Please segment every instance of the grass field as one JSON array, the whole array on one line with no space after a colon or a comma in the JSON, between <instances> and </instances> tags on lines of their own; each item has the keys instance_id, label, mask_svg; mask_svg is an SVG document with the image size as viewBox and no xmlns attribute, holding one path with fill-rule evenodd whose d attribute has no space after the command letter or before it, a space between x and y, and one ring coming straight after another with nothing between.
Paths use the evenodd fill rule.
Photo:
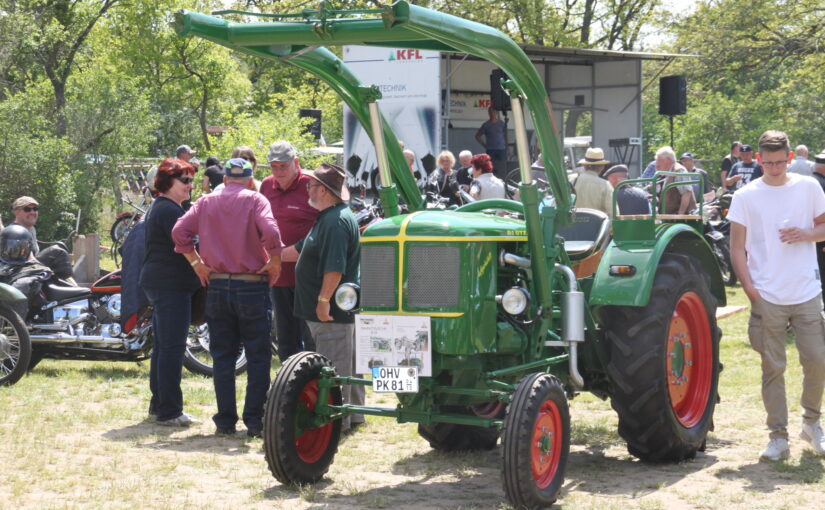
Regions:
<instances>
[{"instance_id":1,"label":"grass field","mask_svg":"<svg viewBox=\"0 0 825 510\"><path fill-rule=\"evenodd\" d=\"M0 389L0 508L347 508L506 508L500 477L500 451L447 455L433 451L417 434L415 424L399 424L386 419L371 419L364 430L344 439L328 476L314 487L292 488L282 486L269 473L262 452L262 441L245 437L216 438L210 417L215 408L211 381L184 371L183 387L186 411L204 421L191 429L169 430L145 421L148 402L148 364L45 361L15 386ZM822 508L825 491L825 459L813 456L796 437L799 427L800 372L791 338L788 345L790 365L787 379L791 417L792 458L779 464L758 463L757 456L767 439L759 390L760 365L746 338L747 313L740 313L719 322L724 332L720 354L725 366L720 385L721 398L706 451L693 460L676 464L643 464L629 455L616 431L617 419L609 404L584 393L571 402L572 445L560 507L580 509L769 509ZM367 395L371 404L394 406L394 397ZM728 292L731 305L747 303L739 288Z\"/></svg>"}]
</instances>

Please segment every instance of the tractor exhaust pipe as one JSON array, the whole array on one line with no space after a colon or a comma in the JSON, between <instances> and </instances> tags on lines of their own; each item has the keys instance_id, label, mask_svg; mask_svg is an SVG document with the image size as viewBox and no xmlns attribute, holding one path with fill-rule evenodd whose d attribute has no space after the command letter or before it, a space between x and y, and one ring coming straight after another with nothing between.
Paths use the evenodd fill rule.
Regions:
<instances>
[{"instance_id":1,"label":"tractor exhaust pipe","mask_svg":"<svg viewBox=\"0 0 825 510\"><path fill-rule=\"evenodd\" d=\"M584 385L584 381L578 369L578 357L577 348L579 343L585 341L584 298L584 293L578 290L576 275L571 268L565 265L555 264L554 271L560 272L566 277L570 291L562 293L562 339L569 347L569 368L571 383L580 390Z\"/></svg>"}]
</instances>

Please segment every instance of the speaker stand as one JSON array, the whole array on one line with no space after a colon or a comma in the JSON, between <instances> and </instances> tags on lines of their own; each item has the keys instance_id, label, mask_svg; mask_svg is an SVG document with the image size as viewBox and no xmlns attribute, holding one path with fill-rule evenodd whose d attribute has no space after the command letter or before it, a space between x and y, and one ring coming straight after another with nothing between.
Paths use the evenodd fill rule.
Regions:
<instances>
[{"instance_id":1,"label":"speaker stand","mask_svg":"<svg viewBox=\"0 0 825 510\"><path fill-rule=\"evenodd\" d=\"M674 140L674 116L670 114L669 118L670 128L670 144L671 148L673 148Z\"/></svg>"}]
</instances>

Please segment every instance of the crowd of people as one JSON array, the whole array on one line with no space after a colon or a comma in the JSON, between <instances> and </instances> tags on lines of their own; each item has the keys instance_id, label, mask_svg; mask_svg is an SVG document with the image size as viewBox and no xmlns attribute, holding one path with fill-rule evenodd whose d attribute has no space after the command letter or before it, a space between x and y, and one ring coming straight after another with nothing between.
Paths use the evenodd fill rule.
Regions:
<instances>
[{"instance_id":1,"label":"crowd of people","mask_svg":"<svg viewBox=\"0 0 825 510\"><path fill-rule=\"evenodd\" d=\"M282 139L269 145L267 159L271 174L258 184L252 176L258 160L250 147L237 147L225 165L210 157L199 183L204 194L193 203L189 203L197 172L191 147L179 146L175 157L163 160L151 179L157 196L143 222L144 241L140 285L153 307L155 342L151 360L149 416L157 425L188 426L198 421L184 412L181 373L194 296L206 287L205 314L210 332L217 411L213 418L217 435L234 435L239 418L235 400L235 362L241 346L246 350L248 377L242 416L249 437L260 437L263 425L263 409L270 380L270 313L274 307L279 357L282 361L300 350L314 350L328 357L342 376L354 376L354 316L337 308L332 295L341 283L360 283L359 228L348 206L349 193L343 168L325 162L310 172L302 169L295 147ZM792 154L786 133L768 130L759 138L757 155L750 145L734 141L721 166L721 189L733 192L729 213L733 266L751 303L748 336L762 360L762 395L770 431L768 447L760 453L762 459L777 460L789 457L788 414L784 385L786 328L792 327L803 371L801 438L809 443L817 455L825 455L825 439L820 423L825 371L825 280L821 277L825 268L825 151L808 162L808 149L800 144ZM659 194L663 214L685 214L693 211L702 192L713 192L706 171L696 168L694 154L685 151L678 160L672 147L661 147L641 177L653 177L658 172L698 172L702 185L678 184L696 177L670 174L653 187L620 186L630 173L626 165L610 165L601 148L590 148L569 178L578 207L596 208L611 217L614 188L619 215L650 214L650 193ZM505 198L504 183L493 174L492 157L463 150L457 160L449 150L438 154L438 169L429 177L432 190L454 204L459 188L478 199ZM60 245L37 251L35 227L40 205L34 198L23 196L13 202L14 223L2 232L8 249L29 249L25 256L51 267L60 277L71 277L68 254ZM343 390L347 403L364 404L364 386L348 385ZM365 421L360 414L345 417L342 430L354 430Z\"/></svg>"},{"instance_id":2,"label":"crowd of people","mask_svg":"<svg viewBox=\"0 0 825 510\"><path fill-rule=\"evenodd\" d=\"M218 435L234 435L240 418L249 437L261 437L264 406L270 382L271 349L270 344L271 319L274 306L279 358L283 360L301 350L314 350L329 357L341 375L354 375L354 317L339 310L331 298L339 283L358 283L360 257L357 224L345 201L349 198L343 169L326 163L311 171L303 171L294 146L283 140L271 143L267 155L271 175L256 184L253 173L258 161L250 147L237 147L225 165L211 158L200 182L204 194L187 209L186 205L197 171L191 163L193 152L188 146L180 146L176 158L168 158L159 165L152 181L158 196L145 218L146 252L139 282L154 310L153 319L156 336L150 368L150 418L162 426L188 426L198 421L184 412L180 381L193 297L199 289L206 288L205 315L209 330L217 411L212 418ZM238 417L235 386L235 364L241 348L246 352L248 377L242 415ZM356 427L364 421L361 415L352 415L343 430ZM353 391L349 402L363 405L363 392Z\"/></svg>"}]
</instances>

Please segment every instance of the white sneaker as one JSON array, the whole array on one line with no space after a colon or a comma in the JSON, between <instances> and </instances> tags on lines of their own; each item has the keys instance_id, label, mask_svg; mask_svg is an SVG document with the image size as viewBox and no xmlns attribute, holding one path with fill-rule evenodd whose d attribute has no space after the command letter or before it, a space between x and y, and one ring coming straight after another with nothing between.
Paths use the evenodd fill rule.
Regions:
<instances>
[{"instance_id":1,"label":"white sneaker","mask_svg":"<svg viewBox=\"0 0 825 510\"><path fill-rule=\"evenodd\" d=\"M803 423L802 429L799 437L810 444L815 453L820 456L825 456L825 436L819 422L812 424L807 424Z\"/></svg>"},{"instance_id":2,"label":"white sneaker","mask_svg":"<svg viewBox=\"0 0 825 510\"><path fill-rule=\"evenodd\" d=\"M790 452L788 440L783 438L776 438L770 440L767 446L760 454L760 459L762 460L777 461L789 458Z\"/></svg>"},{"instance_id":3,"label":"white sneaker","mask_svg":"<svg viewBox=\"0 0 825 510\"><path fill-rule=\"evenodd\" d=\"M175 418L164 420L157 420L154 422L158 425L177 427L188 427L192 425L196 425L201 423L200 421L190 416L183 412L181 415Z\"/></svg>"}]
</instances>

